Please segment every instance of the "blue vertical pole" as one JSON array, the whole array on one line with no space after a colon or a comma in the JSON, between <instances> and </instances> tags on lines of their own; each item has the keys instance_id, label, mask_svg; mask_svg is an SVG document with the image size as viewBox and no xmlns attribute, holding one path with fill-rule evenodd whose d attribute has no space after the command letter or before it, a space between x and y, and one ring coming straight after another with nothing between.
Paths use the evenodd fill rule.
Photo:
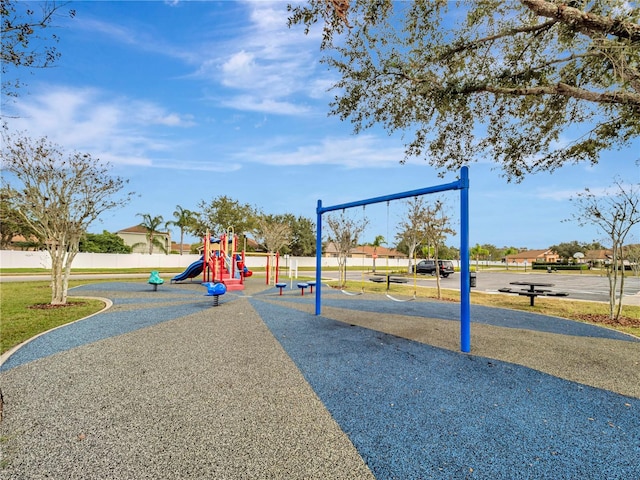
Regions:
<instances>
[{"instance_id":1,"label":"blue vertical pole","mask_svg":"<svg viewBox=\"0 0 640 480\"><path fill-rule=\"evenodd\" d=\"M460 201L461 233L460 244L461 268L461 295L460 318L461 352L470 353L470 283L469 254L469 182L468 167L464 165L461 169L460 187Z\"/></svg>"},{"instance_id":2,"label":"blue vertical pole","mask_svg":"<svg viewBox=\"0 0 640 480\"><path fill-rule=\"evenodd\" d=\"M322 201L318 199L317 206L317 221L316 227L317 231L316 248L316 286L315 309L315 315L321 315L321 293L322 289L321 280L322 276L321 274L322 252Z\"/></svg>"}]
</instances>

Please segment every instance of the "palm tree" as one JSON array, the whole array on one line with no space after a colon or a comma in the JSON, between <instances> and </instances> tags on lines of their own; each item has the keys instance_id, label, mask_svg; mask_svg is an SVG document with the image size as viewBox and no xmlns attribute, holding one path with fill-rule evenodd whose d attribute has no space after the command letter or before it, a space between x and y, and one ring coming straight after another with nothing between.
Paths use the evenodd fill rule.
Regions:
<instances>
[{"instance_id":1,"label":"palm tree","mask_svg":"<svg viewBox=\"0 0 640 480\"><path fill-rule=\"evenodd\" d=\"M476 259L476 272L478 269L478 265L480 256L481 257L485 257L490 253L487 249L482 246L478 244L475 245L475 246L470 249L470 256Z\"/></svg>"},{"instance_id":2,"label":"palm tree","mask_svg":"<svg viewBox=\"0 0 640 480\"><path fill-rule=\"evenodd\" d=\"M155 236L160 233L159 227L164 223L163 216L157 216L153 217L149 214L136 214L144 219L139 225L147 230L146 236L147 242L149 249L149 254L152 254L154 245L161 249L165 253L167 253L166 249L160 240ZM141 244L137 244L133 247L140 245Z\"/></svg>"},{"instance_id":3,"label":"palm tree","mask_svg":"<svg viewBox=\"0 0 640 480\"><path fill-rule=\"evenodd\" d=\"M176 209L173 213L175 220L168 221L166 226L173 225L180 229L180 247L179 252L181 256L183 253L183 247L184 231L189 229L194 226L195 216L193 212L178 205L177 204Z\"/></svg>"},{"instance_id":4,"label":"palm tree","mask_svg":"<svg viewBox=\"0 0 640 480\"><path fill-rule=\"evenodd\" d=\"M376 273L376 266L377 248L383 244L386 244L386 241L384 237L385 236L379 235L377 236L376 236L372 244L374 248L373 257L373 273Z\"/></svg>"}]
</instances>

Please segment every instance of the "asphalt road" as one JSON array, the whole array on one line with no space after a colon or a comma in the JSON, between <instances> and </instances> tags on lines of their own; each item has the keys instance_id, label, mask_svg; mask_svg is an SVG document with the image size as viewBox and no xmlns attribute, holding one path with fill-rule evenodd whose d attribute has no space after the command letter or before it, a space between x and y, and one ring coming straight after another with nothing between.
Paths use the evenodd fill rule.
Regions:
<instances>
[{"instance_id":1,"label":"asphalt road","mask_svg":"<svg viewBox=\"0 0 640 480\"><path fill-rule=\"evenodd\" d=\"M554 285L548 289L568 293L568 297L554 297L561 298L605 302L609 302L609 282L608 277L590 274L532 273L518 273L481 271L476 274L476 287L471 289L475 291L499 294L498 289L505 287L518 288L510 285L510 282L519 281L549 283ZM625 276L623 304L640 306L640 277ZM447 278L442 278L440 282L441 288L460 290L460 276L458 272ZM436 287L436 276L424 275L417 275L417 285ZM348 275L348 280L359 281L363 278L361 272L350 271ZM323 273L324 278L337 278L337 272L329 271ZM365 282L369 281L370 274L365 274ZM414 278L410 275L408 284L412 284Z\"/></svg>"}]
</instances>

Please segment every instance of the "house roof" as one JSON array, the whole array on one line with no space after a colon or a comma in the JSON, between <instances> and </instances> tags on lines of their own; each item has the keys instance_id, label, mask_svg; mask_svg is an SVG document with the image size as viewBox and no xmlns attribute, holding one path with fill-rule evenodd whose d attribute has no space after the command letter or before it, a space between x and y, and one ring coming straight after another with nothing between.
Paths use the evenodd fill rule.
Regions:
<instances>
[{"instance_id":1,"label":"house roof","mask_svg":"<svg viewBox=\"0 0 640 480\"><path fill-rule=\"evenodd\" d=\"M370 257L375 253L380 257L400 257L405 258L408 256L401 252L394 249L390 249L382 246L374 247L369 245L365 245L356 247L350 250L350 254L358 254L363 255Z\"/></svg>"},{"instance_id":2,"label":"house roof","mask_svg":"<svg viewBox=\"0 0 640 480\"><path fill-rule=\"evenodd\" d=\"M585 252L584 258L588 260L604 260L609 259L612 255L612 251L608 249L599 249L595 250L589 250Z\"/></svg>"},{"instance_id":3,"label":"house roof","mask_svg":"<svg viewBox=\"0 0 640 480\"><path fill-rule=\"evenodd\" d=\"M351 249L349 252L350 255L356 255L368 257L372 257L375 248L375 253L381 258L387 257L398 258L406 258L407 255L399 251L380 246L378 247L374 247L369 245L361 245ZM325 252L330 253L337 253L337 248L333 242L328 242L325 247Z\"/></svg>"},{"instance_id":4,"label":"house roof","mask_svg":"<svg viewBox=\"0 0 640 480\"><path fill-rule=\"evenodd\" d=\"M546 255L553 254L552 250L547 249L542 250L529 250L521 252L514 254L507 255L506 258L515 259L526 259L543 257Z\"/></svg>"},{"instance_id":5,"label":"house roof","mask_svg":"<svg viewBox=\"0 0 640 480\"><path fill-rule=\"evenodd\" d=\"M147 234L148 230L144 227L140 225L137 225L130 227L118 231L115 233L126 233L143 234ZM163 235L168 235L168 232L165 232L157 231L156 234Z\"/></svg>"}]
</instances>

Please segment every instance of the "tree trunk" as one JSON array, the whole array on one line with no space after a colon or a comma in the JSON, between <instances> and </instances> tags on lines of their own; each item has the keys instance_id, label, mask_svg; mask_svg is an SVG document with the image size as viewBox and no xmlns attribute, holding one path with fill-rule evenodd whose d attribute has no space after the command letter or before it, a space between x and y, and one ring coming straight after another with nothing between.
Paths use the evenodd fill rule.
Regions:
<instances>
[{"instance_id":1,"label":"tree trunk","mask_svg":"<svg viewBox=\"0 0 640 480\"><path fill-rule=\"evenodd\" d=\"M617 320L621 314L623 286L624 286L623 276L622 276L620 288L618 290L618 273L619 263L622 268L624 268L621 259L621 248L614 239L612 250L612 266L608 273L609 273L609 318L612 320ZM619 291L619 296L617 295Z\"/></svg>"},{"instance_id":2,"label":"tree trunk","mask_svg":"<svg viewBox=\"0 0 640 480\"><path fill-rule=\"evenodd\" d=\"M339 280L340 288L344 288L346 285L346 256L341 256L343 255L339 253L338 260Z\"/></svg>"},{"instance_id":3,"label":"tree trunk","mask_svg":"<svg viewBox=\"0 0 640 480\"><path fill-rule=\"evenodd\" d=\"M437 244L437 242L434 250L435 263L436 273L436 279L437 295L437 299L441 301L441 292L440 275L439 260L438 262L439 255Z\"/></svg>"},{"instance_id":4,"label":"tree trunk","mask_svg":"<svg viewBox=\"0 0 640 480\"><path fill-rule=\"evenodd\" d=\"M620 284L617 308L615 314L615 320L619 320L621 314L623 303L623 299L624 285L625 275L624 264L625 263L621 262L621 271Z\"/></svg>"},{"instance_id":5,"label":"tree trunk","mask_svg":"<svg viewBox=\"0 0 640 480\"><path fill-rule=\"evenodd\" d=\"M65 253L63 249L60 245L52 245L49 249L52 264L51 269L51 278L52 288L51 305L62 305L66 303L66 291L63 280L64 276L63 272L64 266L64 259Z\"/></svg>"},{"instance_id":6,"label":"tree trunk","mask_svg":"<svg viewBox=\"0 0 640 480\"><path fill-rule=\"evenodd\" d=\"M607 268L607 275L609 287L609 320L614 318L613 310L614 312L615 298L615 288L616 282L613 277L615 268L610 264Z\"/></svg>"},{"instance_id":7,"label":"tree trunk","mask_svg":"<svg viewBox=\"0 0 640 480\"><path fill-rule=\"evenodd\" d=\"M72 263L78 251L78 242L74 245L61 245L59 244L51 245L48 249L51 259L51 284L52 290L51 305L63 305L67 303L68 289L69 279Z\"/></svg>"}]
</instances>

